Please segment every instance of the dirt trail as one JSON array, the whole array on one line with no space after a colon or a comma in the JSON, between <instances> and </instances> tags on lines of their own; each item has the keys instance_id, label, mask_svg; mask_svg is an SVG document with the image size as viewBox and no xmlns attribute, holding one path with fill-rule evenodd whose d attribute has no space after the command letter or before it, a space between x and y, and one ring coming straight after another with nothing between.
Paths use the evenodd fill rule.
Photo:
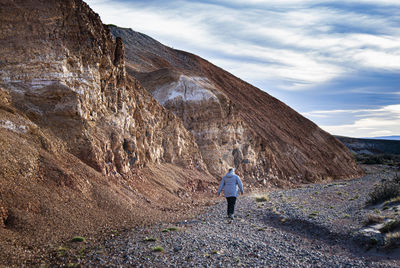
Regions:
<instances>
[{"instance_id":1,"label":"dirt trail","mask_svg":"<svg viewBox=\"0 0 400 268\"><path fill-rule=\"evenodd\" d=\"M270 192L268 202L256 202L254 194L238 198L235 220L231 221L225 217L226 204L223 199L217 204L209 207L202 215L185 221L172 223L162 223L146 227L142 227L120 233L106 239L100 246L92 247L86 244L69 244L65 251L55 251L51 263L66 264L102 265L111 266L130 265L142 267L233 267L241 266L248 267L400 267L400 259L393 254L389 255L383 252L366 251L354 241L354 233L361 228L364 217L368 210L364 208L365 200L374 184L391 173L380 173L380 175L370 174L360 179L323 184L315 184L296 189ZM157 247L162 252L154 252Z\"/></svg>"}]
</instances>

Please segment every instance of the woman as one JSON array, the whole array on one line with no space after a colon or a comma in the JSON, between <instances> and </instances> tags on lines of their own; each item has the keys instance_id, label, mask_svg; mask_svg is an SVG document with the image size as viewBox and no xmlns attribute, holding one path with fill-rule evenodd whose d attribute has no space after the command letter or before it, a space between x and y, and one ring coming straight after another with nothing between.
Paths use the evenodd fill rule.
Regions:
<instances>
[{"instance_id":1,"label":"woman","mask_svg":"<svg viewBox=\"0 0 400 268\"><path fill-rule=\"evenodd\" d=\"M237 196L238 196L238 186L240 190L243 195L243 186L239 176L234 173L234 169L233 168L229 168L229 170L227 174L222 178L218 191L217 195L219 196L222 190L224 189L224 196L226 197L227 201L227 212L229 219L233 219L235 205Z\"/></svg>"}]
</instances>

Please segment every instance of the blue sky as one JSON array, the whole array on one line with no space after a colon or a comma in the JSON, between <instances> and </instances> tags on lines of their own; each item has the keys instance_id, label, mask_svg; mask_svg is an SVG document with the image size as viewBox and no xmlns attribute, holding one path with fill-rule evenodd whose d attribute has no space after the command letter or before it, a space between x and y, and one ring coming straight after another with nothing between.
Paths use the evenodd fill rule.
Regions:
<instances>
[{"instance_id":1,"label":"blue sky","mask_svg":"<svg viewBox=\"0 0 400 268\"><path fill-rule=\"evenodd\" d=\"M265 91L281 100L332 134L356 137L367 137L400 135L400 0L362 0L356 1L346 0L219 0L215 1L203 0L132 0L86 0L92 9L100 15L104 23L111 23L144 33L171 47L191 52L204 58Z\"/></svg>"}]
</instances>

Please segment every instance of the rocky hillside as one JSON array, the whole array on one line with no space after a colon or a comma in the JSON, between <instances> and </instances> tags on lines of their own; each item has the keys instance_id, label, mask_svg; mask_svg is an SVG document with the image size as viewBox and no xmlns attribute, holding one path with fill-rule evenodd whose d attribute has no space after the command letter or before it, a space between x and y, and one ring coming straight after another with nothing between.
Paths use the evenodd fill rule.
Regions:
<instances>
[{"instance_id":1,"label":"rocky hillside","mask_svg":"<svg viewBox=\"0 0 400 268\"><path fill-rule=\"evenodd\" d=\"M201 58L192 54L167 47L146 35L127 29L109 26L114 36L122 38L126 48L127 72L137 78L152 95L165 107L181 118L185 126L194 136L209 171L216 176L221 176L229 166L234 166L243 174L247 183L259 184L291 185L301 182L332 178L348 178L358 176L362 173L355 163L348 149L336 139L280 101Z\"/></svg>"},{"instance_id":2,"label":"rocky hillside","mask_svg":"<svg viewBox=\"0 0 400 268\"><path fill-rule=\"evenodd\" d=\"M50 1L28 0L0 0L0 208L0 260L9 259L8 252L15 257L30 251L18 248L21 244L27 245L37 240L49 242L64 237L95 230L100 226L114 226L163 217L167 218L174 214L171 206L176 207L196 191L206 192L216 181L208 173L193 135L186 130L180 119L164 108L133 78L126 74L123 43L120 39L114 40L108 28L103 25L99 17L81 0Z\"/></svg>"},{"instance_id":3,"label":"rocky hillside","mask_svg":"<svg viewBox=\"0 0 400 268\"><path fill-rule=\"evenodd\" d=\"M400 140L394 140L372 139L354 138L339 136L336 137L354 153L359 154L371 154L369 155L378 154L391 154L400 155Z\"/></svg>"}]
</instances>

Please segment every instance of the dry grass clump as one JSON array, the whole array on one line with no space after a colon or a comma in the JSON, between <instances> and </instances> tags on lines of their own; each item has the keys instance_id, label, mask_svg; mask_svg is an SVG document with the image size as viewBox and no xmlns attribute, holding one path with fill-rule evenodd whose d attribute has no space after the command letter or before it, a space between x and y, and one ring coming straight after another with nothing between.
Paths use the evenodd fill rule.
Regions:
<instances>
[{"instance_id":1,"label":"dry grass clump","mask_svg":"<svg viewBox=\"0 0 400 268\"><path fill-rule=\"evenodd\" d=\"M385 235L385 242L384 247L388 249L396 248L400 246L400 232L392 232Z\"/></svg>"},{"instance_id":2,"label":"dry grass clump","mask_svg":"<svg viewBox=\"0 0 400 268\"><path fill-rule=\"evenodd\" d=\"M390 200L393 198L398 198L400 195L400 178L398 174L396 174L391 180L385 181L384 181L376 186L373 191L369 194L369 198L367 202L367 204L372 205L380 203L385 201Z\"/></svg>"},{"instance_id":3,"label":"dry grass clump","mask_svg":"<svg viewBox=\"0 0 400 268\"><path fill-rule=\"evenodd\" d=\"M163 233L167 233L171 231L175 231L179 230L179 228L174 226L173 227L169 227L162 230Z\"/></svg>"},{"instance_id":4,"label":"dry grass clump","mask_svg":"<svg viewBox=\"0 0 400 268\"><path fill-rule=\"evenodd\" d=\"M161 246L157 246L152 248L153 252L164 252L164 248Z\"/></svg>"},{"instance_id":5,"label":"dry grass clump","mask_svg":"<svg viewBox=\"0 0 400 268\"><path fill-rule=\"evenodd\" d=\"M256 196L255 199L256 202L266 202L270 200L269 196L265 194L264 195Z\"/></svg>"},{"instance_id":6,"label":"dry grass clump","mask_svg":"<svg viewBox=\"0 0 400 268\"><path fill-rule=\"evenodd\" d=\"M383 222L385 218L385 217L381 215L371 214L367 214L367 218L365 222L364 221L365 226L381 223L383 223Z\"/></svg>"},{"instance_id":7,"label":"dry grass clump","mask_svg":"<svg viewBox=\"0 0 400 268\"><path fill-rule=\"evenodd\" d=\"M388 233L392 231L398 227L400 226L400 219L393 219L395 220L391 220L386 223L385 223L383 227L379 229L382 233Z\"/></svg>"},{"instance_id":8,"label":"dry grass clump","mask_svg":"<svg viewBox=\"0 0 400 268\"><path fill-rule=\"evenodd\" d=\"M318 211L314 211L312 212L307 216L311 219L314 218L317 216L318 216L319 212Z\"/></svg>"},{"instance_id":9,"label":"dry grass clump","mask_svg":"<svg viewBox=\"0 0 400 268\"><path fill-rule=\"evenodd\" d=\"M400 202L400 194L399 196L392 198L384 203L384 205L392 205L399 204Z\"/></svg>"}]
</instances>

